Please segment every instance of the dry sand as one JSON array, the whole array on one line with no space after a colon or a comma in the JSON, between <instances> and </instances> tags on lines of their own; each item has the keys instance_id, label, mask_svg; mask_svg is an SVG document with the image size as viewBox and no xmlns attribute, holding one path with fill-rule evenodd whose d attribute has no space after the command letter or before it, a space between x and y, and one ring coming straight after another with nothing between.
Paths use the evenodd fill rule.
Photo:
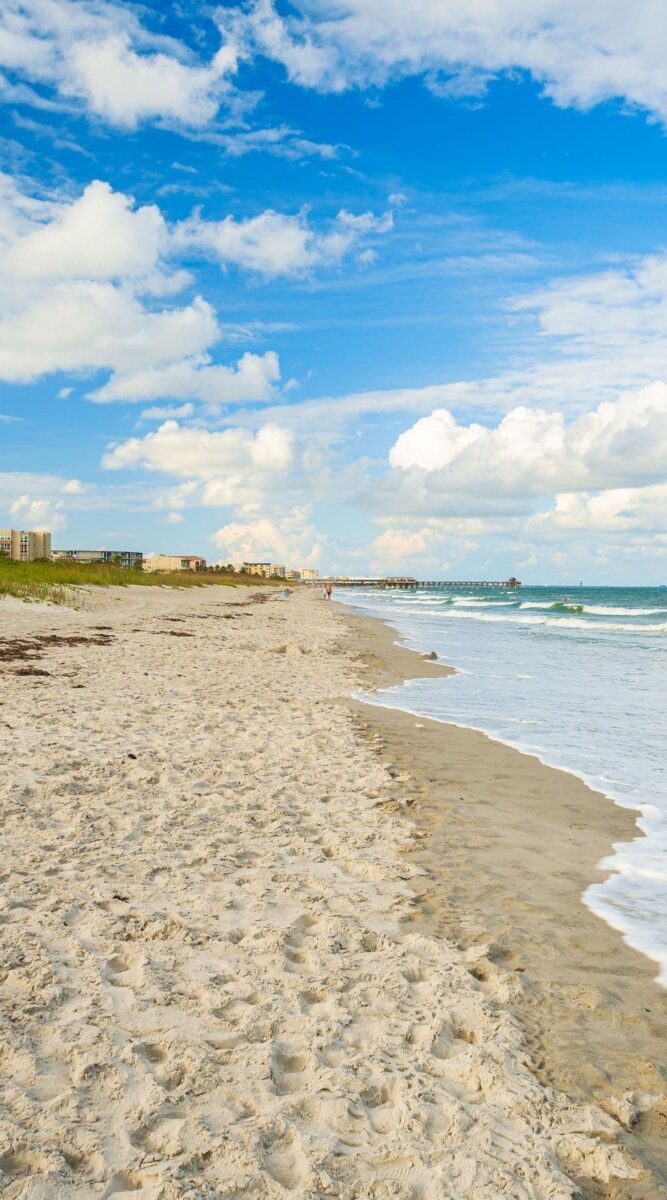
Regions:
<instances>
[{"instance_id":1,"label":"dry sand","mask_svg":"<svg viewBox=\"0 0 667 1200\"><path fill-rule=\"evenodd\" d=\"M575 1100L536 1077L512 1003L517 973L495 963L483 940L461 948L439 936L419 907L427 862L416 860L415 785L386 763L348 699L372 665L346 617L312 592L256 604L243 589L176 592L141 588L93 593L81 611L0 604L0 727L3 731L0 1006L0 1189L9 1200L82 1200L89 1197L202 1200L222 1198L324 1197L423 1200L566 1200L577 1188L629 1187L647 1177L629 1149L619 1145L619 1121L582 1097Z\"/></svg>"}]
</instances>

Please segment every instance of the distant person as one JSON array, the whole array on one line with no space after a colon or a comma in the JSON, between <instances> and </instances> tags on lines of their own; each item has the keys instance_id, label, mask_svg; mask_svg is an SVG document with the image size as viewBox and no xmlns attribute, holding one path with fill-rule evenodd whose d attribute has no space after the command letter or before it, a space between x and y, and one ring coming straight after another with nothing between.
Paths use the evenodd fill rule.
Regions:
<instances>
[{"instance_id":1,"label":"distant person","mask_svg":"<svg viewBox=\"0 0 667 1200\"><path fill-rule=\"evenodd\" d=\"M333 589L331 583L327 583L325 587L326 598L330 600L332 593Z\"/></svg>"}]
</instances>

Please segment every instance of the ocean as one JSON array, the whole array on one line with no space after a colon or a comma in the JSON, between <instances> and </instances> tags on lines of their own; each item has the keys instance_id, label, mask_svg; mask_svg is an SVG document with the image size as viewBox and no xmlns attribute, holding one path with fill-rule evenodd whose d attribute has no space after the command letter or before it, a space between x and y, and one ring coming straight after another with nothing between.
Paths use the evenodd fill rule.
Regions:
<instances>
[{"instance_id":1,"label":"ocean","mask_svg":"<svg viewBox=\"0 0 667 1200\"><path fill-rule=\"evenodd\" d=\"M661 983L667 984L667 588L568 587L506 589L428 590L337 589L335 598L391 623L405 644L422 652L436 651L441 660L457 669L456 676L415 679L363 699L485 732L491 737L574 774L618 804L637 810L638 838L617 845L603 864L613 872L605 882L590 885L582 898L588 907L622 934L629 944L659 964Z\"/></svg>"}]
</instances>

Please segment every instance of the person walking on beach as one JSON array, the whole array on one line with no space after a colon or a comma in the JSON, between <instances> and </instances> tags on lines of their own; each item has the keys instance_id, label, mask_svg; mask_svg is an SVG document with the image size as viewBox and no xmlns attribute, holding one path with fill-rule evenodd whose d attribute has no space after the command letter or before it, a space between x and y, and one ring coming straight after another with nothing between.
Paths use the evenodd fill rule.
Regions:
<instances>
[{"instance_id":1,"label":"person walking on beach","mask_svg":"<svg viewBox=\"0 0 667 1200\"><path fill-rule=\"evenodd\" d=\"M329 601L331 598L333 588L331 583L327 583L325 587L325 591L326 597Z\"/></svg>"}]
</instances>

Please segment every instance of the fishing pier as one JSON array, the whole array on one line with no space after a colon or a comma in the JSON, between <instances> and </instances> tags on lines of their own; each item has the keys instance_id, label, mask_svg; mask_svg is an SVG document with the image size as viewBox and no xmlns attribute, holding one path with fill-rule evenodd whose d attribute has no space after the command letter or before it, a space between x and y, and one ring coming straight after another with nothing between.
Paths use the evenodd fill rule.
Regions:
<instances>
[{"instance_id":1,"label":"fishing pier","mask_svg":"<svg viewBox=\"0 0 667 1200\"><path fill-rule=\"evenodd\" d=\"M495 580L474 581L430 580L419 580L408 577L384 577L380 578L366 577L355 578L347 577L338 578L332 577L324 582L330 582L338 588L355 588L392 589L415 590L446 589L517 589L521 587L521 581L513 577L503 581Z\"/></svg>"}]
</instances>

